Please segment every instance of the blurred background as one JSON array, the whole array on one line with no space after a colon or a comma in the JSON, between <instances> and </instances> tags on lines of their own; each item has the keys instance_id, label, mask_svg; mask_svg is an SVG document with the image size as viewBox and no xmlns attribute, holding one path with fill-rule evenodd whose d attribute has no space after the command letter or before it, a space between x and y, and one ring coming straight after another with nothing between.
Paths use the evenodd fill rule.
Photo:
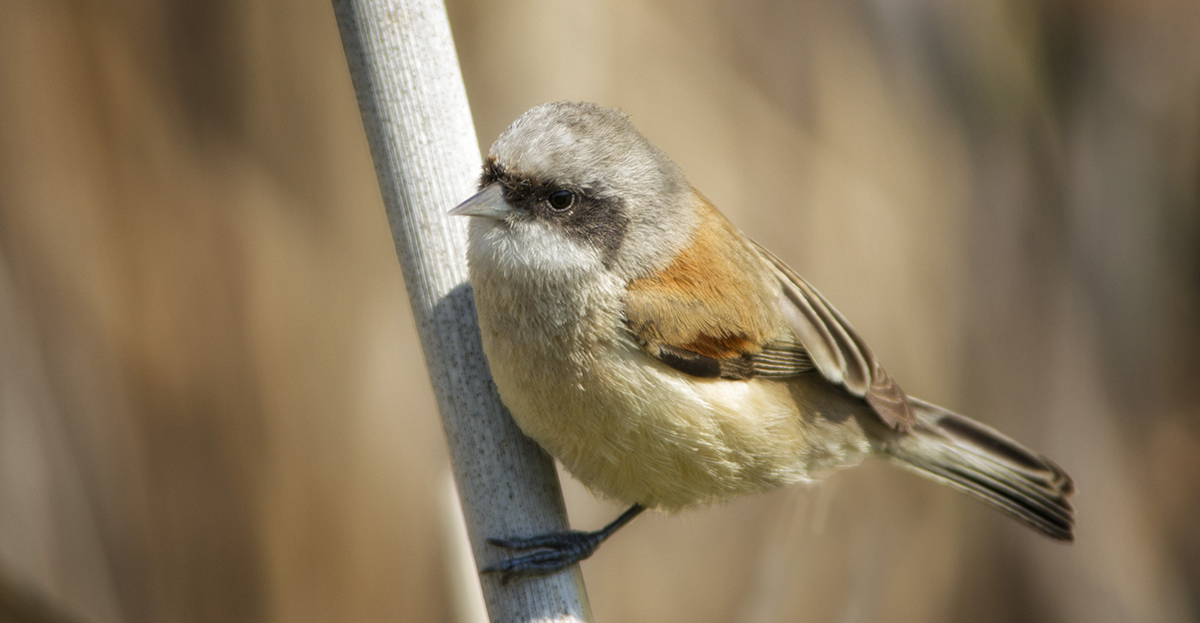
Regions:
<instances>
[{"instance_id":1,"label":"blurred background","mask_svg":"<svg viewBox=\"0 0 1200 623\"><path fill-rule=\"evenodd\" d=\"M1200 22L1200 4L1181 0L805 0L587 0L582 2L450 0L450 15L482 148L527 107L552 99L588 100L622 108L739 227L787 260L847 316L909 393L969 414L1050 455L1076 478L1079 523L1074 546L1055 544L948 490L874 463L805 485L673 516L645 515L583 565L597 621L974 621L1200 621ZM0 621L473 621L478 616L442 439L330 4L324 0L0 0ZM563 476L573 525L595 529L621 511Z\"/></svg>"}]
</instances>

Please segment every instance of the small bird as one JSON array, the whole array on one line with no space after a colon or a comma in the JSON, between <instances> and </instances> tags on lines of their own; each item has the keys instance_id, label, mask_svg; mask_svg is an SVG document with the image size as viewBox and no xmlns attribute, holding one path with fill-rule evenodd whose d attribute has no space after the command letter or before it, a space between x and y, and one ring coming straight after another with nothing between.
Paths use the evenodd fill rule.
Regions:
<instances>
[{"instance_id":1,"label":"small bird","mask_svg":"<svg viewBox=\"0 0 1200 623\"><path fill-rule=\"evenodd\" d=\"M1057 465L987 426L905 394L846 320L810 285L775 256L742 234L687 180L679 167L633 127L625 113L591 104L562 102L539 105L524 113L495 141L483 167L478 192L450 212L471 217L467 258L484 350L499 393L519 427L595 493L632 506L604 529L488 540L497 547L532 551L486 567L504 580L553 572L589 557L602 542L648 507L669 512L811 479L817 474L877 457L970 494L1055 540L1073 541L1072 481Z\"/></svg>"}]
</instances>

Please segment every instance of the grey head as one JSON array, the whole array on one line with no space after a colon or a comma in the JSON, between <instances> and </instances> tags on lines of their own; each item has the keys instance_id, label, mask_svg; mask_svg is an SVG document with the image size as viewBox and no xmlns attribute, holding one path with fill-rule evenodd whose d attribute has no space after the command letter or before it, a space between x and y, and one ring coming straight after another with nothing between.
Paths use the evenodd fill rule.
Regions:
<instances>
[{"instance_id":1,"label":"grey head","mask_svg":"<svg viewBox=\"0 0 1200 623\"><path fill-rule=\"evenodd\" d=\"M480 179L480 192L451 212L475 217L471 226L471 262L481 260L484 254L516 271L521 265L541 271L606 271L628 281L664 265L696 227L690 186L679 167L635 129L625 113L588 103L557 102L540 105L527 111L499 136L492 146Z\"/></svg>"}]
</instances>

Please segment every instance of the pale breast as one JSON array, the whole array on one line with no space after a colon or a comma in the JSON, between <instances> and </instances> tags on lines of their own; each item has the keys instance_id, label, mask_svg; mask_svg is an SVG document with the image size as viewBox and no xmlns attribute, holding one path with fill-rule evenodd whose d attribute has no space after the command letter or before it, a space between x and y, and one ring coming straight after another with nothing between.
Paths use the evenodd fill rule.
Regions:
<instances>
[{"instance_id":1,"label":"pale breast","mask_svg":"<svg viewBox=\"0 0 1200 623\"><path fill-rule=\"evenodd\" d=\"M616 500L669 510L767 489L808 478L816 470L858 463L869 448L854 418L810 418L802 381L704 379L687 375L647 355L630 332L625 319L625 285L605 271L580 269L567 273L570 264L559 262L555 273L525 270L513 265L511 254L510 265L473 261L471 267L485 353L500 394L520 428L562 462L569 471L590 488Z\"/></svg>"},{"instance_id":2,"label":"pale breast","mask_svg":"<svg viewBox=\"0 0 1200 623\"><path fill-rule=\"evenodd\" d=\"M851 419L818 431L827 422L805 418L798 404L794 385L768 380L735 381L691 378L647 356L626 332L616 310L595 309L582 325L589 329L545 331L552 323L528 323L522 331L507 330L482 321L485 347L500 394L522 430L560 460L571 473L591 489L616 500L670 511L807 479L816 470L855 464L869 451L864 436ZM494 315L516 323L519 306L507 305L508 313ZM540 327L541 335L532 335L530 327ZM493 304L481 295L479 305Z\"/></svg>"}]
</instances>

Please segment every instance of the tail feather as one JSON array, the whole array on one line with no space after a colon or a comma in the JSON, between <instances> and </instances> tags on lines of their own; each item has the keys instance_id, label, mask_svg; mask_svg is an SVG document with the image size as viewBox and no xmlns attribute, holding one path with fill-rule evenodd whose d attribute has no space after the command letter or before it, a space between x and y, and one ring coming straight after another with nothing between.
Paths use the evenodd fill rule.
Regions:
<instances>
[{"instance_id":1,"label":"tail feather","mask_svg":"<svg viewBox=\"0 0 1200 623\"><path fill-rule=\"evenodd\" d=\"M1071 478L1051 461L1028 450L995 430L931 404L910 398L918 419L910 433L894 436L884 447L886 454L901 466L975 496L1049 537L1064 541L1073 541L1074 511L1068 499L1075 491Z\"/></svg>"}]
</instances>

